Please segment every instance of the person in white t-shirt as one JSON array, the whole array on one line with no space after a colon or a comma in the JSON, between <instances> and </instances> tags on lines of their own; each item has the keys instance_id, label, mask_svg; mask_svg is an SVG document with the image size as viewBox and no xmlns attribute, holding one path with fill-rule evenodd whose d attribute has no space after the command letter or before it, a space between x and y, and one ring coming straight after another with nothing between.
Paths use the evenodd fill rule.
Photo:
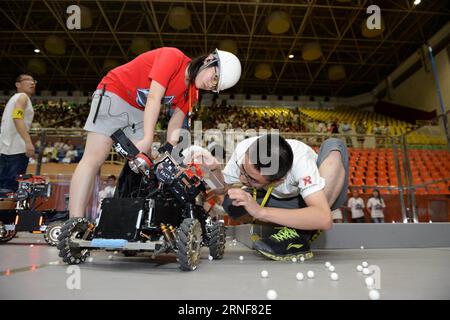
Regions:
<instances>
[{"instance_id":1,"label":"person in white t-shirt","mask_svg":"<svg viewBox=\"0 0 450 320\"><path fill-rule=\"evenodd\" d=\"M370 211L373 224L374 223L384 223L384 215L383 211L386 206L384 200L381 198L379 190L375 189L373 191L373 197L372 197L368 200L367 207Z\"/></svg>"},{"instance_id":2,"label":"person in white t-shirt","mask_svg":"<svg viewBox=\"0 0 450 320\"><path fill-rule=\"evenodd\" d=\"M353 223L364 223L365 221L364 212L365 204L364 206L364 201L360 196L358 190L354 189L352 192L352 196L348 201L347 207L351 210L352 220Z\"/></svg>"},{"instance_id":3,"label":"person in white t-shirt","mask_svg":"<svg viewBox=\"0 0 450 320\"><path fill-rule=\"evenodd\" d=\"M343 216L342 211L339 207L331 212L333 221L333 223L342 223L343 221Z\"/></svg>"},{"instance_id":4,"label":"person in white t-shirt","mask_svg":"<svg viewBox=\"0 0 450 320\"><path fill-rule=\"evenodd\" d=\"M29 134L29 130L33 121L34 114L34 110L30 99L35 93L36 80L29 74L21 74L16 79L15 84L18 92L9 99L3 112L0 128L0 189L10 191L16 191L18 187L17 176L25 173L29 162L29 158L35 157L35 148Z\"/></svg>"},{"instance_id":5,"label":"person in white t-shirt","mask_svg":"<svg viewBox=\"0 0 450 320\"><path fill-rule=\"evenodd\" d=\"M252 219L272 224L270 236L257 239L254 243L254 248L268 258L275 260L289 260L300 257L311 258L312 254L308 245L321 233L316 230L329 230L332 226L331 211L342 206L346 202L348 186L348 154L345 144L341 140L333 138L326 140L317 155L312 148L297 140L286 140L274 133L257 137L248 138L239 143L222 173L220 163L212 157L202 160L226 187L221 191L224 196L222 206L231 218L236 219L252 218ZM233 187L234 184L243 184L245 189Z\"/></svg>"}]
</instances>

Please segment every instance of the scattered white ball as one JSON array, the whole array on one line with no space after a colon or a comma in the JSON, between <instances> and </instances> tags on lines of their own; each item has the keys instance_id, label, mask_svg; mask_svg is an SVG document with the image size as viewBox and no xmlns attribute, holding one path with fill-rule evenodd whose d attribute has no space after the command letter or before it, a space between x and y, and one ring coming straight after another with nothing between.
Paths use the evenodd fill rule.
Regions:
<instances>
[{"instance_id":1,"label":"scattered white ball","mask_svg":"<svg viewBox=\"0 0 450 320\"><path fill-rule=\"evenodd\" d=\"M113 258L112 254L111 256L110 254L108 257L109 260L112 260Z\"/></svg>"},{"instance_id":2,"label":"scattered white ball","mask_svg":"<svg viewBox=\"0 0 450 320\"><path fill-rule=\"evenodd\" d=\"M397 222L393 221L391 222L394 224Z\"/></svg>"},{"instance_id":3,"label":"scattered white ball","mask_svg":"<svg viewBox=\"0 0 450 320\"><path fill-rule=\"evenodd\" d=\"M93 257L88 257L87 260L89 263L92 263L94 259Z\"/></svg>"},{"instance_id":4,"label":"scattered white ball","mask_svg":"<svg viewBox=\"0 0 450 320\"><path fill-rule=\"evenodd\" d=\"M298 281L302 281L304 278L304 277L303 273L299 272L296 274L296 277Z\"/></svg>"},{"instance_id":5,"label":"scattered white ball","mask_svg":"<svg viewBox=\"0 0 450 320\"><path fill-rule=\"evenodd\" d=\"M371 277L367 277L365 280L366 286L369 288L373 286L374 284L374 279Z\"/></svg>"},{"instance_id":6,"label":"scattered white ball","mask_svg":"<svg viewBox=\"0 0 450 320\"><path fill-rule=\"evenodd\" d=\"M30 246L31 248L35 246L33 245L32 243Z\"/></svg>"},{"instance_id":7,"label":"scattered white ball","mask_svg":"<svg viewBox=\"0 0 450 320\"><path fill-rule=\"evenodd\" d=\"M337 273L333 272L330 276L333 281L337 281L338 279L339 278Z\"/></svg>"},{"instance_id":8,"label":"scattered white ball","mask_svg":"<svg viewBox=\"0 0 450 320\"><path fill-rule=\"evenodd\" d=\"M334 272L335 271L335 267L332 265L330 265L328 269L330 272Z\"/></svg>"},{"instance_id":9,"label":"scattered white ball","mask_svg":"<svg viewBox=\"0 0 450 320\"><path fill-rule=\"evenodd\" d=\"M373 289L369 291L369 298L372 300L379 300L380 296L380 294L378 290Z\"/></svg>"},{"instance_id":10,"label":"scattered white ball","mask_svg":"<svg viewBox=\"0 0 450 320\"><path fill-rule=\"evenodd\" d=\"M269 274L267 270L262 270L261 273L261 277L263 278L267 278Z\"/></svg>"},{"instance_id":11,"label":"scattered white ball","mask_svg":"<svg viewBox=\"0 0 450 320\"><path fill-rule=\"evenodd\" d=\"M302 255L300 258L301 263L302 262L306 261L305 260L305 259Z\"/></svg>"},{"instance_id":12,"label":"scattered white ball","mask_svg":"<svg viewBox=\"0 0 450 320\"><path fill-rule=\"evenodd\" d=\"M364 248L364 246L361 246L360 249L363 250Z\"/></svg>"},{"instance_id":13,"label":"scattered white ball","mask_svg":"<svg viewBox=\"0 0 450 320\"><path fill-rule=\"evenodd\" d=\"M313 271L312 272L311 270L307 272L308 279L309 278L311 279L314 278L315 275Z\"/></svg>"},{"instance_id":14,"label":"scattered white ball","mask_svg":"<svg viewBox=\"0 0 450 320\"><path fill-rule=\"evenodd\" d=\"M362 274L363 273L365 275L369 275L370 274L370 270L367 268L363 268Z\"/></svg>"},{"instance_id":15,"label":"scattered white ball","mask_svg":"<svg viewBox=\"0 0 450 320\"><path fill-rule=\"evenodd\" d=\"M214 260L213 259L213 258L210 254L208 257L209 262L210 261Z\"/></svg>"},{"instance_id":16,"label":"scattered white ball","mask_svg":"<svg viewBox=\"0 0 450 320\"><path fill-rule=\"evenodd\" d=\"M292 262L296 263L297 262L297 258L295 257L293 257L292 260Z\"/></svg>"},{"instance_id":17,"label":"scattered white ball","mask_svg":"<svg viewBox=\"0 0 450 320\"><path fill-rule=\"evenodd\" d=\"M327 261L326 263L325 261L325 267L328 268L331 266L331 263Z\"/></svg>"},{"instance_id":18,"label":"scattered white ball","mask_svg":"<svg viewBox=\"0 0 450 320\"><path fill-rule=\"evenodd\" d=\"M364 261L363 263L362 261L362 266L365 268L369 267L368 266L368 262Z\"/></svg>"},{"instance_id":19,"label":"scattered white ball","mask_svg":"<svg viewBox=\"0 0 450 320\"><path fill-rule=\"evenodd\" d=\"M432 220L429 220L430 225L432 222L433 224Z\"/></svg>"},{"instance_id":20,"label":"scattered white ball","mask_svg":"<svg viewBox=\"0 0 450 320\"><path fill-rule=\"evenodd\" d=\"M116 255L118 254L118 251L114 251L113 254Z\"/></svg>"},{"instance_id":21,"label":"scattered white ball","mask_svg":"<svg viewBox=\"0 0 450 320\"><path fill-rule=\"evenodd\" d=\"M239 256L239 260L242 261L244 260L244 256Z\"/></svg>"},{"instance_id":22,"label":"scattered white ball","mask_svg":"<svg viewBox=\"0 0 450 320\"><path fill-rule=\"evenodd\" d=\"M358 265L356 268L358 272L362 272L363 268L361 265Z\"/></svg>"},{"instance_id":23,"label":"scattered white ball","mask_svg":"<svg viewBox=\"0 0 450 320\"><path fill-rule=\"evenodd\" d=\"M267 297L267 299L272 300L278 299L277 298L277 293L276 291L271 289L272 290L268 290L266 295Z\"/></svg>"}]
</instances>

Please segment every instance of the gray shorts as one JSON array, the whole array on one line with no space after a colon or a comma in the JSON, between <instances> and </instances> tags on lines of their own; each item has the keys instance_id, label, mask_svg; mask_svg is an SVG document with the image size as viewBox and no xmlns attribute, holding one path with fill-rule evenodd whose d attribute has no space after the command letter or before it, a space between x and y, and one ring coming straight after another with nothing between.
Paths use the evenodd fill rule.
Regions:
<instances>
[{"instance_id":1,"label":"gray shorts","mask_svg":"<svg viewBox=\"0 0 450 320\"><path fill-rule=\"evenodd\" d=\"M321 163L324 161L331 151L339 151L341 155L342 160L345 170L345 181L340 193L334 204L330 207L332 211L344 205L347 201L348 189L349 167L349 160L347 147L342 140L335 138L329 138L321 144L317 160L317 166L320 167ZM303 208L307 206L304 200L300 195L292 198L280 199L273 196L270 196L268 201L266 207L282 208L289 209ZM264 196L262 193L257 196L257 202L261 203Z\"/></svg>"},{"instance_id":2,"label":"gray shorts","mask_svg":"<svg viewBox=\"0 0 450 320\"><path fill-rule=\"evenodd\" d=\"M122 129L127 137L135 141L141 140L144 135L143 124L144 112L132 106L120 97L112 92L105 91L99 109L95 123L92 123L99 103L102 90L96 90L93 95L90 111L86 122L84 128L86 131L98 133L110 136L118 129Z\"/></svg>"}]
</instances>

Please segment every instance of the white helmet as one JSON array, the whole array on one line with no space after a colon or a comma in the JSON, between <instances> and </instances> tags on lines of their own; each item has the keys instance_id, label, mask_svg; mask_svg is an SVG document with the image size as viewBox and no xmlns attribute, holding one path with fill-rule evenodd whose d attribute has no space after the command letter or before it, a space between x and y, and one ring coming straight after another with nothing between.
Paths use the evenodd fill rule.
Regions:
<instances>
[{"instance_id":1,"label":"white helmet","mask_svg":"<svg viewBox=\"0 0 450 320\"><path fill-rule=\"evenodd\" d=\"M217 90L217 94L221 91L232 87L239 81L241 74L241 64L238 58L233 54L229 52L217 49L214 51L214 55L218 55L219 77L218 85Z\"/></svg>"},{"instance_id":2,"label":"white helmet","mask_svg":"<svg viewBox=\"0 0 450 320\"><path fill-rule=\"evenodd\" d=\"M217 90L212 90L218 93L223 90L233 87L239 80L241 75L241 64L238 58L233 54L229 52L217 49L216 48L212 54L214 58L207 63L206 65L202 66L202 69L209 67L213 63L217 62L219 69L219 77L217 86Z\"/></svg>"}]
</instances>

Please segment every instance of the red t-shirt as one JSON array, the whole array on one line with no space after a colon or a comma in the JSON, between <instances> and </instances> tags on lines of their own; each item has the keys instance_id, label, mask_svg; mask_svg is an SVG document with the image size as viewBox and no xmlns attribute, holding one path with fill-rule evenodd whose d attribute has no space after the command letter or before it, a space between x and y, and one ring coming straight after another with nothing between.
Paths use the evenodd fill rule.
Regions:
<instances>
[{"instance_id":1,"label":"red t-shirt","mask_svg":"<svg viewBox=\"0 0 450 320\"><path fill-rule=\"evenodd\" d=\"M143 53L131 61L112 70L102 79L97 88L102 89L106 84L106 90L118 95L132 106L144 111L150 86L152 80L156 81L167 89L161 104L168 104L173 108L178 108L186 114L197 99L198 91L193 85L186 96L185 71L187 66L191 59L185 56L178 48L164 47Z\"/></svg>"}]
</instances>

